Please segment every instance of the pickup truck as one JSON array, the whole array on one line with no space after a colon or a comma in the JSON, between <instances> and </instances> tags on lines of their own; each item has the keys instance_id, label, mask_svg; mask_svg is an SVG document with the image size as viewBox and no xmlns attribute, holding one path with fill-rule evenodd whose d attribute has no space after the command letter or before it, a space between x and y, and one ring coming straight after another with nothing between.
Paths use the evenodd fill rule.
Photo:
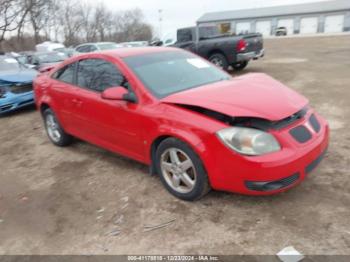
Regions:
<instances>
[{"instance_id":1,"label":"pickup truck","mask_svg":"<svg viewBox=\"0 0 350 262\"><path fill-rule=\"evenodd\" d=\"M214 26L207 27L191 27L179 29L177 31L177 40L173 45L173 46L186 49L203 57L225 70L228 70L231 65L234 70L242 70L247 66L249 61L257 59L264 56L263 41L262 35L259 33L254 33L238 35L220 34L218 27Z\"/></svg>"}]
</instances>

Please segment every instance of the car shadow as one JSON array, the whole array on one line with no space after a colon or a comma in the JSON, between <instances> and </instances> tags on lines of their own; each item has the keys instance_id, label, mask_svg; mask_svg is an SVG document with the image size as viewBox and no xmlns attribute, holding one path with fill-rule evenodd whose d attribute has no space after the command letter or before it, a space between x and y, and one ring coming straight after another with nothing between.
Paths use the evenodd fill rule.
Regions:
<instances>
[{"instance_id":1,"label":"car shadow","mask_svg":"<svg viewBox=\"0 0 350 262\"><path fill-rule=\"evenodd\" d=\"M132 170L135 174L142 174L150 177L153 176L157 178L158 174L150 174L148 165L139 162L119 154L112 152L78 139L75 139L74 142L68 149L78 153L82 153L93 159L98 159L109 165L116 166L122 170L128 169ZM283 202L287 198L292 198L296 193L297 189L300 185L287 191L272 195L260 196L253 196L221 191L211 190L208 195L197 201L193 202L194 203L198 202L207 207L214 206L219 202L229 205L233 203L240 203L243 205L253 205L270 203ZM159 178L159 187L163 187Z\"/></svg>"}]
</instances>

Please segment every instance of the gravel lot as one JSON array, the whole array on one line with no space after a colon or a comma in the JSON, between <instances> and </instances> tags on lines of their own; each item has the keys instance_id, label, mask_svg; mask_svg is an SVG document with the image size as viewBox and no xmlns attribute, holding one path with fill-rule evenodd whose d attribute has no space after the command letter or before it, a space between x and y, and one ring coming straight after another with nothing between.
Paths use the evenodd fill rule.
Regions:
<instances>
[{"instance_id":1,"label":"gravel lot","mask_svg":"<svg viewBox=\"0 0 350 262\"><path fill-rule=\"evenodd\" d=\"M265 72L308 97L312 106L328 119L331 127L331 143L325 159L303 184L285 193L269 197L251 197L213 191L201 201L189 203L178 200L165 191L158 178L149 176L147 167L141 164L79 141L69 148L57 148L48 141L39 114L32 108L0 118L0 254L209 254L274 254L290 244L304 254L350 254L350 133L345 129L350 122L350 35L337 37L272 39L266 40L266 57L251 64L242 74L253 72ZM173 220L168 226L145 233L144 226L161 224Z\"/></svg>"}]
</instances>

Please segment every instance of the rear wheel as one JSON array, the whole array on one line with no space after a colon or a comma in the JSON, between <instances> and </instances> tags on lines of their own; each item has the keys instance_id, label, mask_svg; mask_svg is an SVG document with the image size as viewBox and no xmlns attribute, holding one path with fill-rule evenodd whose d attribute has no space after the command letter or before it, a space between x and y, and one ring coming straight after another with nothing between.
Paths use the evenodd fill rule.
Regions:
<instances>
[{"instance_id":1,"label":"rear wheel","mask_svg":"<svg viewBox=\"0 0 350 262\"><path fill-rule=\"evenodd\" d=\"M246 61L242 61L244 62L240 62L232 65L232 66L234 69L235 70L240 71L244 69L248 64L248 62Z\"/></svg>"},{"instance_id":2,"label":"rear wheel","mask_svg":"<svg viewBox=\"0 0 350 262\"><path fill-rule=\"evenodd\" d=\"M224 70L227 70L228 68L228 64L227 60L225 56L219 53L215 53L209 57L209 61L214 64L218 67Z\"/></svg>"},{"instance_id":3,"label":"rear wheel","mask_svg":"<svg viewBox=\"0 0 350 262\"><path fill-rule=\"evenodd\" d=\"M198 200L211 190L210 189L207 174L201 160L197 155L186 143L174 138L168 138L160 144L157 150L155 160L157 171L163 184L170 193L183 200L190 201Z\"/></svg>"},{"instance_id":4,"label":"rear wheel","mask_svg":"<svg viewBox=\"0 0 350 262\"><path fill-rule=\"evenodd\" d=\"M63 146L68 146L72 141L72 136L66 133L65 132L59 123L53 111L49 108L43 112L43 115L46 131L52 143L58 146L65 147Z\"/></svg>"}]
</instances>

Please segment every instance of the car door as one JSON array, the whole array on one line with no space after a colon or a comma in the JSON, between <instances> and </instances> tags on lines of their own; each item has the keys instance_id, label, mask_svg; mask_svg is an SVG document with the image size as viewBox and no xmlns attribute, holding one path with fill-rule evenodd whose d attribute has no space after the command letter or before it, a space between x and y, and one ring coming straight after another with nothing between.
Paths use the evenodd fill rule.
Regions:
<instances>
[{"instance_id":1,"label":"car door","mask_svg":"<svg viewBox=\"0 0 350 262\"><path fill-rule=\"evenodd\" d=\"M92 58L79 61L77 69L77 85L80 88L76 94L79 106L75 108L76 124L84 133L85 139L91 142L137 159L143 157L143 144L141 139L140 114L139 116L140 108L138 104L131 103L124 101L106 100L101 97L102 92L108 88L114 87L127 88L132 90L127 80L115 64L102 59Z\"/></svg>"},{"instance_id":2,"label":"car door","mask_svg":"<svg viewBox=\"0 0 350 262\"><path fill-rule=\"evenodd\" d=\"M50 94L51 99L53 102L52 106L60 121L62 125L66 131L73 134L77 134L78 130L76 129L74 116L73 113L77 105L74 100L76 95L77 89L75 85L75 70L78 63L73 63L63 67L54 73L51 77L53 81L51 81Z\"/></svg>"}]
</instances>

